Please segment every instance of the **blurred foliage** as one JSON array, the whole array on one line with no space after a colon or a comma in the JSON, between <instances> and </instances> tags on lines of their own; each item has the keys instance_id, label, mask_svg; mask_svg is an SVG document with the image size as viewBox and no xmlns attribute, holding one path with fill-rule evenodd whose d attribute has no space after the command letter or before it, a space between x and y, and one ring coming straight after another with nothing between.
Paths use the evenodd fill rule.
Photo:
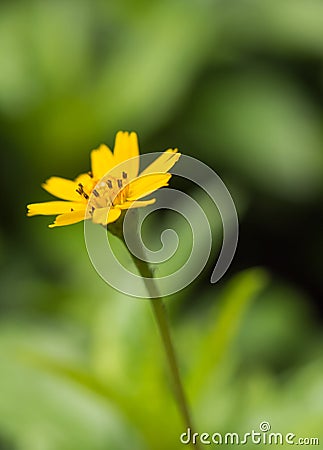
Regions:
<instances>
[{"instance_id":1,"label":"blurred foliage","mask_svg":"<svg viewBox=\"0 0 323 450\"><path fill-rule=\"evenodd\" d=\"M53 174L71 178L88 169L89 151L102 142L110 145L117 129L138 131L143 153L174 147L209 164L224 179L233 196L241 219L240 245L233 265L219 285L211 286L208 280L221 240L221 227L217 213L198 191L174 178L171 185L185 189L203 206L212 226L214 244L209 266L192 285L167 300L185 384L199 432L246 432L258 428L262 419L270 421L273 431L293 432L299 437L322 437L323 402L321 309L323 253L322 223L323 137L323 3L319 0L241 0L231 1L194 0L136 1L71 0L65 1L15 0L0 3L0 140L2 160L1 193L5 203L1 211L0 248L0 364L0 450L180 449L179 436L184 430L175 406L159 340L147 302L127 298L106 285L93 270L85 250L81 224L51 231L46 227L50 218L25 219L25 204L51 198L39 188L42 181ZM173 225L185 243L169 262L156 269L162 274L173 270L185 261L191 231L179 217L164 214L148 223L145 230L152 246L159 244L158 230Z\"/></svg>"}]
</instances>

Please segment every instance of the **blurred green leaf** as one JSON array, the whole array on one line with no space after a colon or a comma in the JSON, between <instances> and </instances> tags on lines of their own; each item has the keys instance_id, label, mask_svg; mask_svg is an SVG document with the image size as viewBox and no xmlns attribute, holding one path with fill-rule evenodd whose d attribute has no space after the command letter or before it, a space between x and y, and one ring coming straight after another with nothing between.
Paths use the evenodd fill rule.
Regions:
<instances>
[{"instance_id":1,"label":"blurred green leaf","mask_svg":"<svg viewBox=\"0 0 323 450\"><path fill-rule=\"evenodd\" d=\"M215 151L219 160L238 170L248 181L276 195L297 201L304 199L321 189L322 172L321 127L318 111L304 96L301 90L292 81L281 74L268 70L249 69L221 77L216 84L205 86L203 95L199 98L197 111L203 110L203 114L193 118L198 133L192 139L198 138L205 143L203 151L212 156Z\"/></svg>"},{"instance_id":2,"label":"blurred green leaf","mask_svg":"<svg viewBox=\"0 0 323 450\"><path fill-rule=\"evenodd\" d=\"M251 269L237 275L228 283L215 306L211 310L208 316L212 318L212 324L209 318L208 330L204 326L204 335L200 337L200 341L197 352L198 356L194 363L194 373L191 374L191 378L188 382L189 388L194 399L200 394L202 388L212 375L216 377L217 369L229 351L233 340L236 336L246 311L250 304L267 283L267 275L262 269Z\"/></svg>"},{"instance_id":3,"label":"blurred green leaf","mask_svg":"<svg viewBox=\"0 0 323 450\"><path fill-rule=\"evenodd\" d=\"M323 4L318 0L286 0L282 2L278 0L241 0L234 3L222 3L217 12L221 15L221 35L226 45L246 50L261 49L271 52L292 56L314 55L319 57L323 56Z\"/></svg>"}]
</instances>

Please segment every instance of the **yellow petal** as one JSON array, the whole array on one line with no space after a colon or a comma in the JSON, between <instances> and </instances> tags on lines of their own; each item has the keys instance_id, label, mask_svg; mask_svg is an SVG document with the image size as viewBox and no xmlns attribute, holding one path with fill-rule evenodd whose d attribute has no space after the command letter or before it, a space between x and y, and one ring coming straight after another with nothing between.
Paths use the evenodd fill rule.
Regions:
<instances>
[{"instance_id":1,"label":"yellow petal","mask_svg":"<svg viewBox=\"0 0 323 450\"><path fill-rule=\"evenodd\" d=\"M87 173L84 173L77 176L74 181L77 187L80 182L83 186L91 185L91 187L94 183L94 181L92 177Z\"/></svg>"},{"instance_id":2,"label":"yellow petal","mask_svg":"<svg viewBox=\"0 0 323 450\"><path fill-rule=\"evenodd\" d=\"M92 151L91 154L91 165L93 177L97 180L101 179L107 172L111 170L115 164L113 155L110 149L105 145L101 144L99 148Z\"/></svg>"},{"instance_id":3,"label":"yellow petal","mask_svg":"<svg viewBox=\"0 0 323 450\"><path fill-rule=\"evenodd\" d=\"M58 177L50 177L42 186L46 191L55 196L64 200L76 201L86 201L75 191L78 187L74 181Z\"/></svg>"},{"instance_id":4,"label":"yellow petal","mask_svg":"<svg viewBox=\"0 0 323 450\"><path fill-rule=\"evenodd\" d=\"M123 209L135 208L144 207L149 205L155 203L156 199L150 199L152 200L142 201L128 201L122 204L123 205L118 205L118 208Z\"/></svg>"},{"instance_id":5,"label":"yellow petal","mask_svg":"<svg viewBox=\"0 0 323 450\"><path fill-rule=\"evenodd\" d=\"M181 155L178 151L177 149L168 149L161 155L152 163L145 169L142 171L140 175L145 175L153 173L165 173L169 171L174 165L177 162Z\"/></svg>"},{"instance_id":6,"label":"yellow petal","mask_svg":"<svg viewBox=\"0 0 323 450\"><path fill-rule=\"evenodd\" d=\"M131 133L119 131L116 136L114 148L114 154L115 166L123 162L127 161L120 170L127 173L128 181L138 176L139 168L139 150L137 134L135 132L131 132ZM128 160L133 157L135 159Z\"/></svg>"},{"instance_id":7,"label":"yellow petal","mask_svg":"<svg viewBox=\"0 0 323 450\"><path fill-rule=\"evenodd\" d=\"M63 226L73 224L81 221L84 220L85 213L84 209L83 211L75 211L62 214L57 216L53 224L50 224L49 227L51 228L59 226Z\"/></svg>"},{"instance_id":8,"label":"yellow petal","mask_svg":"<svg viewBox=\"0 0 323 450\"><path fill-rule=\"evenodd\" d=\"M168 182L171 177L171 174L151 174L147 175L141 176L129 183L129 193L127 197L128 201L136 200L147 195L164 186L168 186Z\"/></svg>"},{"instance_id":9,"label":"yellow petal","mask_svg":"<svg viewBox=\"0 0 323 450\"><path fill-rule=\"evenodd\" d=\"M106 207L104 208L98 208L94 210L92 219L94 223L105 225L106 225L113 222L117 220L121 214L121 210L120 209L111 207L111 208Z\"/></svg>"},{"instance_id":10,"label":"yellow petal","mask_svg":"<svg viewBox=\"0 0 323 450\"><path fill-rule=\"evenodd\" d=\"M74 211L81 211L85 212L86 204L82 203L63 201L52 201L48 202L38 203L27 205L28 211L26 216L43 215L54 215L61 214Z\"/></svg>"}]
</instances>

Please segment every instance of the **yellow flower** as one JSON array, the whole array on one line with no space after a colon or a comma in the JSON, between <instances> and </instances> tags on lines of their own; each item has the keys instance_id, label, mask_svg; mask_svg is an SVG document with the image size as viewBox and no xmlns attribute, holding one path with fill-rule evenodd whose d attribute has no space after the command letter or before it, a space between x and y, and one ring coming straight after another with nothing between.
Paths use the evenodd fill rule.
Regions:
<instances>
[{"instance_id":1,"label":"yellow flower","mask_svg":"<svg viewBox=\"0 0 323 450\"><path fill-rule=\"evenodd\" d=\"M119 131L116 136L114 149L114 153L104 144L91 152L91 172L79 175L74 181L58 177L50 177L42 186L47 192L62 200L27 205L28 216L41 215L57 215L55 222L48 227L62 226L76 223L89 218L95 223L105 225L117 221L122 211L131 207L143 207L155 202L155 199L143 201L139 200L160 188L168 185L171 174L167 173L179 159L180 155L176 149L168 149L151 164L138 176L139 168L139 152L137 134Z\"/></svg>"}]
</instances>

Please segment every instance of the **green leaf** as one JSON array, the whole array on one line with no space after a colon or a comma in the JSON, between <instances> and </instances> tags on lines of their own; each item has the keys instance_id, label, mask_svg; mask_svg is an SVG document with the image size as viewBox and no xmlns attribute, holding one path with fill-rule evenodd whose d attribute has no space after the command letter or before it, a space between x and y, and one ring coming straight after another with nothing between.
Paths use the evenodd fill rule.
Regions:
<instances>
[{"instance_id":1,"label":"green leaf","mask_svg":"<svg viewBox=\"0 0 323 450\"><path fill-rule=\"evenodd\" d=\"M211 310L208 315L211 317L211 322L205 332L204 336L200 336L201 342L198 351L198 356L195 361L194 366L194 371L188 381L188 385L193 397L198 396L211 375L215 376L220 365L229 351L232 343L238 332L243 318L246 311L254 299L267 283L267 274L262 270L257 268L241 272L228 282L220 296L219 302Z\"/></svg>"}]
</instances>

